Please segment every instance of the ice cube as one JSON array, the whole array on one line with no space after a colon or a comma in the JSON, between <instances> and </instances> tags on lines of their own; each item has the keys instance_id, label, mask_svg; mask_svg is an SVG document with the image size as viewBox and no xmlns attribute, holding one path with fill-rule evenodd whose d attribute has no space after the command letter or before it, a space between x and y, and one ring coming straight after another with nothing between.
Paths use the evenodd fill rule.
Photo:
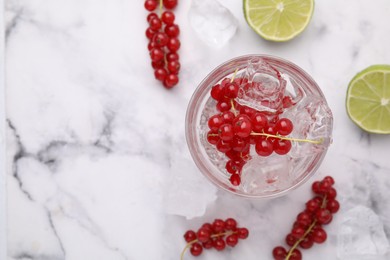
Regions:
<instances>
[{"instance_id":1,"label":"ice cube","mask_svg":"<svg viewBox=\"0 0 390 260\"><path fill-rule=\"evenodd\" d=\"M260 193L264 194L273 192L278 190L282 190L288 186L290 182L289 175L289 160L287 156L281 156L274 153L272 156L266 157L255 156L245 164L242 173L241 180L241 189L247 193L255 195Z\"/></svg>"},{"instance_id":2,"label":"ice cube","mask_svg":"<svg viewBox=\"0 0 390 260\"><path fill-rule=\"evenodd\" d=\"M216 0L193 0L191 6L189 13L189 21L191 26L199 37L207 44L211 46L219 48L223 46L232 38L235 33L237 29L238 23L234 16L227 8L222 5Z\"/></svg>"},{"instance_id":3,"label":"ice cube","mask_svg":"<svg viewBox=\"0 0 390 260\"><path fill-rule=\"evenodd\" d=\"M242 105L248 106L257 110L270 112L271 113L275 113L283 108L282 103L283 98L286 86L286 82L278 70L273 67L261 58L254 58L249 61L245 70L241 73L243 78L246 79L240 86L237 102Z\"/></svg>"},{"instance_id":4,"label":"ice cube","mask_svg":"<svg viewBox=\"0 0 390 260\"><path fill-rule=\"evenodd\" d=\"M292 148L289 154L292 158L297 158L315 154L324 150L329 146L331 142L332 120L332 114L326 102L318 97L310 95L306 96L298 103L284 112L283 117L289 118L293 122L294 126L293 132L289 135L297 139L303 139L308 141L296 141L292 142Z\"/></svg>"},{"instance_id":5,"label":"ice cube","mask_svg":"<svg viewBox=\"0 0 390 260\"><path fill-rule=\"evenodd\" d=\"M383 224L378 215L377 215L369 208L360 205L351 209L344 214L338 233L338 241L337 252L339 259L348 260L375 260L384 259L380 256L384 256L389 249L389 242L385 234Z\"/></svg>"}]
</instances>

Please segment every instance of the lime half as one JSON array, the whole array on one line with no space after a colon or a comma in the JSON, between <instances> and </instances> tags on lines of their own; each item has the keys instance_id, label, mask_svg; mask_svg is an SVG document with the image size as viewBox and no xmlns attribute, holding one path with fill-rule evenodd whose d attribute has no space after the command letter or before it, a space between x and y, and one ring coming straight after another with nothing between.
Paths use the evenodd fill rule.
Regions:
<instances>
[{"instance_id":1,"label":"lime half","mask_svg":"<svg viewBox=\"0 0 390 260\"><path fill-rule=\"evenodd\" d=\"M351 81L348 86L346 102L346 106L348 114L352 121L364 130L371 133L386 134L390 134L390 65L373 65L358 73Z\"/></svg>"},{"instance_id":2,"label":"lime half","mask_svg":"<svg viewBox=\"0 0 390 260\"><path fill-rule=\"evenodd\" d=\"M248 23L259 35L268 40L273 41L286 41L292 39L303 31L309 23L314 9L314 0L244 0L244 11L245 17Z\"/></svg>"}]
</instances>

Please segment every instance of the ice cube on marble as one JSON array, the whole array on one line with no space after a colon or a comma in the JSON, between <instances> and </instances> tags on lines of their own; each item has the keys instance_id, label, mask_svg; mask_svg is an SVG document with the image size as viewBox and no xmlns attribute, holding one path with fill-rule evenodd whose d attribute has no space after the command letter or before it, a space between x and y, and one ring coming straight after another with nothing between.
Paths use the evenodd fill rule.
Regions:
<instances>
[{"instance_id":1,"label":"ice cube on marble","mask_svg":"<svg viewBox=\"0 0 390 260\"><path fill-rule=\"evenodd\" d=\"M193 0L188 15L190 24L200 39L208 45L213 47L220 48L224 46L233 36L236 32L238 26L238 22L232 13L217 0Z\"/></svg>"},{"instance_id":2,"label":"ice cube on marble","mask_svg":"<svg viewBox=\"0 0 390 260\"><path fill-rule=\"evenodd\" d=\"M382 256L389 252L390 249L388 240L385 233L383 224L380 218L374 211L367 207L360 205L348 210L344 215L338 230L338 239L337 252L339 259L346 260L376 260L383 259Z\"/></svg>"},{"instance_id":3,"label":"ice cube on marble","mask_svg":"<svg viewBox=\"0 0 390 260\"><path fill-rule=\"evenodd\" d=\"M240 74L245 80L243 84L240 85L237 101L240 104L262 111L266 111L271 113L275 113L283 108L282 103L286 87L286 81L277 69L274 68L264 60L260 58L253 58L248 63L247 67Z\"/></svg>"}]
</instances>

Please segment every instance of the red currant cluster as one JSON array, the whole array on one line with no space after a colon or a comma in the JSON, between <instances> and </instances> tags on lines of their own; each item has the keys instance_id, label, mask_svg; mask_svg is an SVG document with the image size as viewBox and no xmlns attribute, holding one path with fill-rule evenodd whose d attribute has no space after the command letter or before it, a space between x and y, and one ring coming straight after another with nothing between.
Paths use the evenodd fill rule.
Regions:
<instances>
[{"instance_id":1,"label":"red currant cluster","mask_svg":"<svg viewBox=\"0 0 390 260\"><path fill-rule=\"evenodd\" d=\"M248 237L249 233L248 229L243 227L237 227L237 222L234 218L229 218L224 221L220 219L215 219L212 224L208 223L203 224L197 231L189 230L184 234L184 238L187 244L183 251L181 255L181 259L183 259L184 254L187 249L190 248L190 253L194 256L199 256L203 252L203 248L208 249L215 248L218 252L226 248L226 245L233 247L237 245L239 239L245 239Z\"/></svg>"},{"instance_id":2,"label":"red currant cluster","mask_svg":"<svg viewBox=\"0 0 390 260\"><path fill-rule=\"evenodd\" d=\"M148 48L152 62L151 64L154 70L155 78L163 83L166 88L171 88L179 82L178 74L180 69L179 56L177 52L180 47L180 41L178 37L180 30L178 25L174 23L175 19L174 13L170 11L166 11L162 12L163 5L167 9L174 9L177 5L177 0L157 0L146 0L144 5L146 10L151 12L147 17L147 19L149 26L146 31L146 36L149 40ZM158 6L160 4L161 18L154 11Z\"/></svg>"},{"instance_id":3,"label":"red currant cluster","mask_svg":"<svg viewBox=\"0 0 390 260\"><path fill-rule=\"evenodd\" d=\"M239 86L246 80L241 78L232 79L226 78L211 88L211 97L217 101L216 106L219 113L210 117L208 121L208 125L210 130L207 134L207 139L210 144L215 145L217 150L225 154L229 159L225 167L227 172L231 174L230 181L234 186L240 185L241 180L240 173L246 161L250 159L250 145L255 145L255 151L260 156L269 156L274 152L280 155L284 155L288 153L292 146L290 141L295 139L284 137L291 133L293 129L293 124L289 119L267 114L237 103L235 99L238 95L239 91Z\"/></svg>"},{"instance_id":4,"label":"red currant cluster","mask_svg":"<svg viewBox=\"0 0 390 260\"><path fill-rule=\"evenodd\" d=\"M337 194L336 190L332 187L334 183L334 179L328 175L321 181L317 181L312 184L312 189L316 196L307 202L305 210L298 214L297 218L293 225L291 233L286 236L286 244L291 247L288 251L282 246L275 247L273 250L273 256L275 260L301 260L302 256L300 251L296 248L299 246L303 249L307 249L312 247L314 243L323 243L327 238L327 234L322 226L330 223L333 218L332 214L336 213L339 210L340 206L339 202L335 199Z\"/></svg>"}]
</instances>

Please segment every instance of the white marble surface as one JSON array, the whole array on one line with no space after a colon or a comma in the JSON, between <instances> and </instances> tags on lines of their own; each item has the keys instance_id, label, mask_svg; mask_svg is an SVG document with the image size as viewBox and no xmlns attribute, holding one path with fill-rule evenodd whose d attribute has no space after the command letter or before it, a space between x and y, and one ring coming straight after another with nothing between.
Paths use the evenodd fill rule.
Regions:
<instances>
[{"instance_id":1,"label":"white marble surface","mask_svg":"<svg viewBox=\"0 0 390 260\"><path fill-rule=\"evenodd\" d=\"M336 0L316 1L314 16L306 31L291 42L277 44L264 41L250 30L243 17L241 1L225 0L220 2L233 12L239 23L238 31L232 40L221 49L214 49L204 44L190 27L187 17L191 1L181 1L176 11L181 30L182 47L180 51L182 66L179 85L171 91L164 90L152 76L144 33L147 26L142 1L126 0L5 0L6 42L7 226L7 260L89 260L178 259L184 244L182 236L186 229L197 227L200 223L218 218L234 217L251 231L250 238L232 250L221 252L206 252L200 259L271 259L271 248L282 243L296 215L310 195L309 182L285 197L263 201L244 200L218 190L209 184L196 168L188 152L184 135L184 120L187 103L198 83L215 67L226 60L243 54L260 53L276 55L292 61L307 71L322 88L334 113L334 142L314 179L330 174L336 179L342 208L327 230L329 234L328 242L304 252L304 259L328 260L337 258L338 232L348 211L358 206L370 207L383 223L386 236L390 240L390 136L369 135L361 131L349 120L344 107L347 84L354 74L372 64L390 63L390 1ZM388 250L385 256L374 256L368 259L390 259ZM195 186L198 192L186 192L188 186Z\"/></svg>"}]
</instances>

